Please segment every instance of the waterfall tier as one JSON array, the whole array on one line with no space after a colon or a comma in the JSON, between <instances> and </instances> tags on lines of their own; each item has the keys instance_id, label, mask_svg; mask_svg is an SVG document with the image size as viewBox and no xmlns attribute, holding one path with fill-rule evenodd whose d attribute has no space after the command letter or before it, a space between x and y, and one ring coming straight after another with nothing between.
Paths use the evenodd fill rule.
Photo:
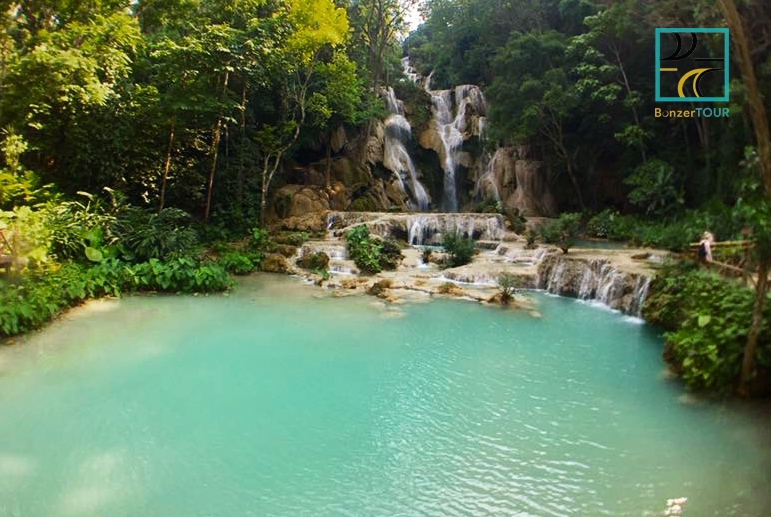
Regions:
<instances>
[{"instance_id":1,"label":"waterfall tier","mask_svg":"<svg viewBox=\"0 0 771 517\"><path fill-rule=\"evenodd\" d=\"M505 232L505 222L503 216L495 214L457 213L429 214L415 214L395 213L391 214L360 212L329 212L326 227L336 235L344 233L347 228L360 224L366 225L372 233L387 238L393 238L405 241L412 245L440 245L444 235L457 232L463 237L478 240L500 240Z\"/></svg>"},{"instance_id":2,"label":"waterfall tier","mask_svg":"<svg viewBox=\"0 0 771 517\"><path fill-rule=\"evenodd\" d=\"M411 208L418 211L424 211L428 209L430 201L427 191L418 179L415 167L405 145L412 137L410 124L404 116L401 102L396 98L392 88L388 88L384 94L390 114L385 123L385 129L383 151L383 166L394 173L402 190L409 195Z\"/></svg>"},{"instance_id":3,"label":"waterfall tier","mask_svg":"<svg viewBox=\"0 0 771 517\"><path fill-rule=\"evenodd\" d=\"M433 147L440 157L444 173L443 188L444 186L443 209L449 212L458 211L457 180L456 176L461 150L464 140L474 135L481 136L481 131L484 127L484 115L486 111L486 104L483 94L477 85L461 85L452 90L428 90L428 80L425 87L432 99L432 128L438 137L433 139L435 143Z\"/></svg>"},{"instance_id":4,"label":"waterfall tier","mask_svg":"<svg viewBox=\"0 0 771 517\"><path fill-rule=\"evenodd\" d=\"M571 257L549 253L540 263L538 269L537 287L559 295L588 300L597 300L610 307L631 315L639 316L650 282L650 277L645 275L621 271L612 265L607 259L595 258Z\"/></svg>"}]
</instances>

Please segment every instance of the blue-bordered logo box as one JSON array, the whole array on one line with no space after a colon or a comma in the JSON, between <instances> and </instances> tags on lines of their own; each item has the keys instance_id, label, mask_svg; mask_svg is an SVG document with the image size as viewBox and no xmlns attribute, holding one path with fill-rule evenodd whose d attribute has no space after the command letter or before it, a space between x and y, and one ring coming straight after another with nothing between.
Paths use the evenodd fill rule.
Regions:
<instances>
[{"instance_id":1,"label":"blue-bordered logo box","mask_svg":"<svg viewBox=\"0 0 771 517\"><path fill-rule=\"evenodd\" d=\"M729 102L729 28L655 28L655 102ZM708 36L714 38L722 38L722 45L712 45L712 54L719 54L722 47L722 55L712 56L703 41ZM672 52L668 51L662 56L662 37L672 40L666 45L670 47L676 41L676 49ZM706 96L701 94L700 80L709 76L710 90Z\"/></svg>"}]
</instances>

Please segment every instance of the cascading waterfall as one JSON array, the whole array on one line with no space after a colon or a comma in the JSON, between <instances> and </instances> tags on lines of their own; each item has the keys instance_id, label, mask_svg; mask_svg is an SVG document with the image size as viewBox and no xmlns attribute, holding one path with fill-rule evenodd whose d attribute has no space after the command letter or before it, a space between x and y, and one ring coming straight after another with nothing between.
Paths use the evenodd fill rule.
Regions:
<instances>
[{"instance_id":1,"label":"cascading waterfall","mask_svg":"<svg viewBox=\"0 0 771 517\"><path fill-rule=\"evenodd\" d=\"M425 84L426 91L431 95L432 101L433 124L441 140L444 177L443 184L444 188L443 209L449 212L455 212L459 209L456 188L456 175L460 152L464 139L464 134L479 134L484 127L483 116L486 110L486 105L484 97L480 89L474 85L460 85L453 90L430 90L430 75ZM471 109L480 115L477 128L468 127L468 117L466 112Z\"/></svg>"},{"instance_id":2,"label":"cascading waterfall","mask_svg":"<svg viewBox=\"0 0 771 517\"><path fill-rule=\"evenodd\" d=\"M505 232L505 225L502 217L497 215L447 214L440 215L420 215L410 216L407 221L408 243L412 245L438 244L438 238L449 233L457 233L466 238L471 238L479 240L500 240Z\"/></svg>"},{"instance_id":3,"label":"cascading waterfall","mask_svg":"<svg viewBox=\"0 0 771 517\"><path fill-rule=\"evenodd\" d=\"M552 293L587 300L596 300L610 307L635 316L640 316L641 309L649 288L650 277L620 271L605 259L571 259L555 255L547 255L539 264L537 286Z\"/></svg>"},{"instance_id":4,"label":"cascading waterfall","mask_svg":"<svg viewBox=\"0 0 771 517\"><path fill-rule=\"evenodd\" d=\"M409 56L404 56L401 60L402 67L404 75L413 83L416 84L420 81L420 76L414 68L410 64Z\"/></svg>"},{"instance_id":5,"label":"cascading waterfall","mask_svg":"<svg viewBox=\"0 0 771 517\"><path fill-rule=\"evenodd\" d=\"M427 211L430 200L426 190L417 177L417 172L406 148L403 144L411 138L411 126L405 117L400 103L396 98L392 88L387 88L384 95L390 114L385 122L384 158L383 163L386 168L394 172L403 191L408 193L412 210Z\"/></svg>"},{"instance_id":6,"label":"cascading waterfall","mask_svg":"<svg viewBox=\"0 0 771 517\"><path fill-rule=\"evenodd\" d=\"M487 157L485 169L484 167L485 172L479 176L475 185L473 196L475 200L484 200L492 198L496 201L501 201L500 191L494 175L497 162L500 158L500 154L494 154L491 158ZM482 121L480 119L480 127Z\"/></svg>"}]
</instances>

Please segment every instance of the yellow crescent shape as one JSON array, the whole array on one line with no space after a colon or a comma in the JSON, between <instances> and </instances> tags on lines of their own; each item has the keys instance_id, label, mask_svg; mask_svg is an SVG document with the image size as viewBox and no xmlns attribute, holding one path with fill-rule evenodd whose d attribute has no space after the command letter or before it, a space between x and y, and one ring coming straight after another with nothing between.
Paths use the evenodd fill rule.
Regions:
<instances>
[{"instance_id":1,"label":"yellow crescent shape","mask_svg":"<svg viewBox=\"0 0 771 517\"><path fill-rule=\"evenodd\" d=\"M692 81L694 93L696 97L700 97L696 88L696 83L701 75L705 72L710 70L710 68L698 68L690 71L683 76L680 80L678 84L678 91L679 97L685 97L683 90L684 84L686 80L692 76L696 76Z\"/></svg>"}]
</instances>

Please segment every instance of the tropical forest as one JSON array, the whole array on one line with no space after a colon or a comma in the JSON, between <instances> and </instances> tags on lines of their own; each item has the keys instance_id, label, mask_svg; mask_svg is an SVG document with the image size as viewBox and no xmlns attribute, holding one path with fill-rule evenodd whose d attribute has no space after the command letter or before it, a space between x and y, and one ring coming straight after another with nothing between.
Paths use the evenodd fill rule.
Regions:
<instances>
[{"instance_id":1,"label":"tropical forest","mask_svg":"<svg viewBox=\"0 0 771 517\"><path fill-rule=\"evenodd\" d=\"M0 445L0 515L767 515L771 391L771 4L762 0L0 0L0 430L5 435L20 421L7 449ZM34 447L36 428L93 438L105 451L85 443L82 463ZM48 420L74 414L68 397L84 397L100 416L86 417L78 426ZM529 418L558 408L586 408L586 420L560 420L556 412L539 424ZM671 442L654 444L649 424L659 410ZM607 419L617 437L594 438L591 422ZM95 431L84 420L101 420L106 399L120 410ZM208 499L194 487L222 485L224 497ZM608 451L619 451L620 463L594 469ZM568 447L564 464L543 443ZM640 452L628 444L649 442L660 453ZM630 480L622 489L604 479ZM651 414L626 415L628 406ZM184 460L180 451L204 451Z\"/></svg>"}]
</instances>

